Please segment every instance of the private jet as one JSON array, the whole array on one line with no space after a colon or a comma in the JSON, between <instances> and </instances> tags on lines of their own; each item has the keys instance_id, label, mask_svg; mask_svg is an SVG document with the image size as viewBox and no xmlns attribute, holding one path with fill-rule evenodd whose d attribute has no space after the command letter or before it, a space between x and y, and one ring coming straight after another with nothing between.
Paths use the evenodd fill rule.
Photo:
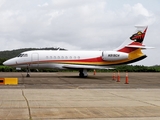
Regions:
<instances>
[{"instance_id":1,"label":"private jet","mask_svg":"<svg viewBox=\"0 0 160 120\"><path fill-rule=\"evenodd\" d=\"M35 68L36 69L46 68L57 69L74 69L79 71L79 76L82 77L88 77L87 70L94 69L111 69L115 66L117 65L128 64L139 61L147 57L144 53L143 55L142 49L146 49L147 48L143 43L146 32L148 27L146 26L136 26L135 25L136 29L135 33L130 36L124 43L117 48L111 51L72 51L56 50L58 51L52 50L34 50L28 51L21 53L17 56L8 60L3 63L5 66L9 66L14 67L18 69L22 68L26 68L27 70ZM29 72L27 72L27 76L30 77Z\"/></svg>"}]
</instances>

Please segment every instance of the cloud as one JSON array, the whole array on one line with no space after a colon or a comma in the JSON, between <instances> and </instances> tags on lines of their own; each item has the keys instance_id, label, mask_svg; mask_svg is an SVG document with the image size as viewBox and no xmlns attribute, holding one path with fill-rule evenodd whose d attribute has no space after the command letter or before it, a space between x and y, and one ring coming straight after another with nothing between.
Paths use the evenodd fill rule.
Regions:
<instances>
[{"instance_id":1,"label":"cloud","mask_svg":"<svg viewBox=\"0 0 160 120\"><path fill-rule=\"evenodd\" d=\"M45 3L41 5L39 3L38 7L45 7L49 5L48 3Z\"/></svg>"},{"instance_id":2,"label":"cloud","mask_svg":"<svg viewBox=\"0 0 160 120\"><path fill-rule=\"evenodd\" d=\"M142 4L138 3L132 6L127 4L128 5L124 5L124 13L123 11L124 15L122 16L126 17L126 16L135 21L137 20L137 24L144 25L150 25L154 23L155 19L155 18L154 14L150 12L145 8L144 8ZM125 12L126 11L128 12Z\"/></svg>"},{"instance_id":3,"label":"cloud","mask_svg":"<svg viewBox=\"0 0 160 120\"><path fill-rule=\"evenodd\" d=\"M140 15L148 17L150 16L150 14L146 8L144 8L142 4L138 3L134 5L131 10L132 10L132 13L136 15Z\"/></svg>"}]
</instances>

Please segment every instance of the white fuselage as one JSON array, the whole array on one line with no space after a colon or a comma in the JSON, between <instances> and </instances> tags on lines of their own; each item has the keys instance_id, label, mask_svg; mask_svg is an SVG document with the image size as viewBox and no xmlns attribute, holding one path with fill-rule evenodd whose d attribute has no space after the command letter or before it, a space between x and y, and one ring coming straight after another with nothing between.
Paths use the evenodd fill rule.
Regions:
<instances>
[{"instance_id":1,"label":"white fuselage","mask_svg":"<svg viewBox=\"0 0 160 120\"><path fill-rule=\"evenodd\" d=\"M60 69L73 68L95 68L92 66L98 66L107 65L107 60L108 62L115 61L119 61L124 59L128 59L128 55L129 54L115 51L104 51L106 52L100 51L62 51L44 50L35 50L33 51L29 51L21 53L21 54L14 58L8 60L3 64L6 65L11 66L19 68L27 68L25 67L34 68L56 68Z\"/></svg>"}]
</instances>

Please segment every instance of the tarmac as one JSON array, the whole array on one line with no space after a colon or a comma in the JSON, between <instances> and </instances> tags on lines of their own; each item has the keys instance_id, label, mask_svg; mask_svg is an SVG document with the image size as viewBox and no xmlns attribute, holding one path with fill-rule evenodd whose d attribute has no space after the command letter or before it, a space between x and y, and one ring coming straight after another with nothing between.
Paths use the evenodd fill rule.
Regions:
<instances>
[{"instance_id":1,"label":"tarmac","mask_svg":"<svg viewBox=\"0 0 160 120\"><path fill-rule=\"evenodd\" d=\"M95 76L90 71L88 78L78 78L78 72L65 72L43 73L38 72L30 73L31 77L25 77L26 73L22 72L12 72L14 73L6 72L0 72L1 79L3 77L16 77L19 81L19 85L0 85L0 120L53 120L51 119L58 120L159 120L160 118L160 79L159 81L160 75L159 73L128 73L128 84L126 84L126 73L120 73L120 82L117 82L117 78L113 81L113 73L103 73L97 72Z\"/></svg>"}]
</instances>

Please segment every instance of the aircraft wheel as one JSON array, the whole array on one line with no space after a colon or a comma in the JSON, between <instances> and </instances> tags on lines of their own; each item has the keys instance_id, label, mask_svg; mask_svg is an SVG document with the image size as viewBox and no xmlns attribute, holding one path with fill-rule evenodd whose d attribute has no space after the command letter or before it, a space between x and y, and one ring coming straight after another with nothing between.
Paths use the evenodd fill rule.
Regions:
<instances>
[{"instance_id":1,"label":"aircraft wheel","mask_svg":"<svg viewBox=\"0 0 160 120\"><path fill-rule=\"evenodd\" d=\"M80 77L84 77L83 69L82 72L80 69L79 76Z\"/></svg>"},{"instance_id":2,"label":"aircraft wheel","mask_svg":"<svg viewBox=\"0 0 160 120\"><path fill-rule=\"evenodd\" d=\"M26 77L30 77L31 76L27 73Z\"/></svg>"},{"instance_id":3,"label":"aircraft wheel","mask_svg":"<svg viewBox=\"0 0 160 120\"><path fill-rule=\"evenodd\" d=\"M79 77L83 77L84 78L88 76L87 72L88 71L84 69L83 71L83 69L79 71Z\"/></svg>"}]
</instances>

